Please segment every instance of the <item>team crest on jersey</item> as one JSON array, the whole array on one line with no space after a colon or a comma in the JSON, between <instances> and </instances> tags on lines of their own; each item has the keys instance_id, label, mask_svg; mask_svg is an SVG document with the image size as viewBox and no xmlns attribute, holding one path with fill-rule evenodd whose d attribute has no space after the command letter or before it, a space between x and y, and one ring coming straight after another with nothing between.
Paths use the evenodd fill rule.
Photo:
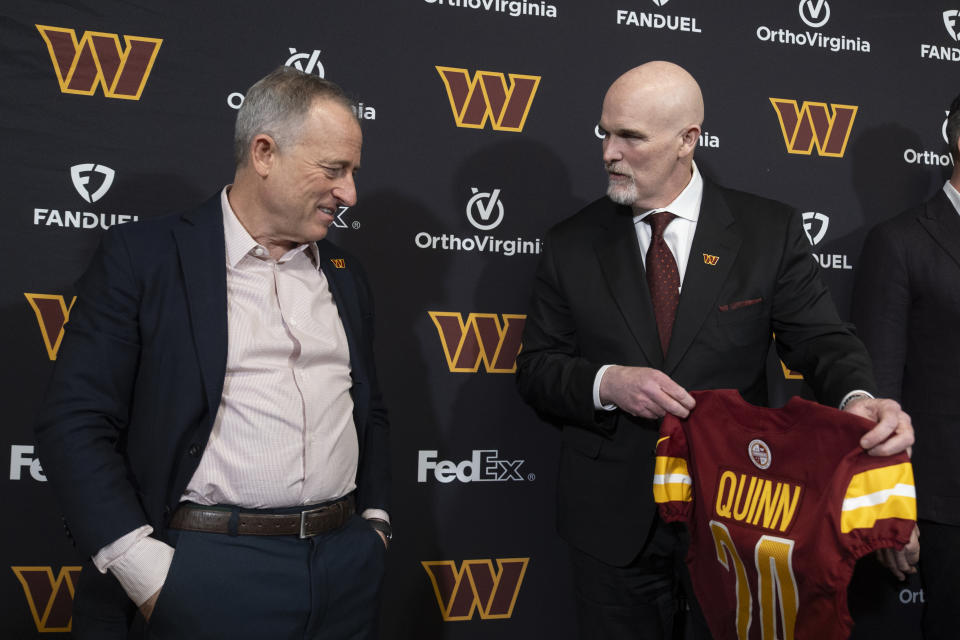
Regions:
<instances>
[{"instance_id":1,"label":"team crest on jersey","mask_svg":"<svg viewBox=\"0 0 960 640\"><path fill-rule=\"evenodd\" d=\"M748 455L753 464L759 468L764 470L769 468L772 460L772 456L769 446L763 441L759 439L753 439L748 446Z\"/></svg>"}]
</instances>

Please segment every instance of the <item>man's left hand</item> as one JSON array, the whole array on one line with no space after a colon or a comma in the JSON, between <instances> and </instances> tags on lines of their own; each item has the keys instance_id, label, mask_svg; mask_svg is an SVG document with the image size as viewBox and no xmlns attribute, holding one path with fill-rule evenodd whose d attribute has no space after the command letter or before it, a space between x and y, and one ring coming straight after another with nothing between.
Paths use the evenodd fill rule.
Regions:
<instances>
[{"instance_id":1,"label":"man's left hand","mask_svg":"<svg viewBox=\"0 0 960 640\"><path fill-rule=\"evenodd\" d=\"M892 548L879 549L876 553L877 560L888 569L901 581L906 579L907 574L913 574L917 572L916 566L919 560L920 547L919 542L919 528L915 525L908 543L899 551Z\"/></svg>"},{"instance_id":2,"label":"man's left hand","mask_svg":"<svg viewBox=\"0 0 960 640\"><path fill-rule=\"evenodd\" d=\"M860 443L870 456L886 456L906 451L909 457L914 439L914 433L910 417L904 412L896 401L890 399L859 397L849 401L844 410L877 423L875 427L862 437Z\"/></svg>"}]
</instances>

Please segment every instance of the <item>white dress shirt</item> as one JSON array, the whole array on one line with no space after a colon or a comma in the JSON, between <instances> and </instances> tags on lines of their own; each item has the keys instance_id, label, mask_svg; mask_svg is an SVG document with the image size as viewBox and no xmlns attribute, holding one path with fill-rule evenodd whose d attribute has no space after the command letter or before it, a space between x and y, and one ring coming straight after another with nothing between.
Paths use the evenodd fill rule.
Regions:
<instances>
[{"instance_id":1,"label":"white dress shirt","mask_svg":"<svg viewBox=\"0 0 960 640\"><path fill-rule=\"evenodd\" d=\"M644 262L652 239L652 229L650 225L642 222L647 216L660 211L668 211L676 216L664 230L664 240L676 259L681 285L681 290L701 208L704 184L702 177L694 161L690 181L676 198L664 207L647 211L634 217L634 224ZM600 397L600 387L603 374L614 364L607 364L600 367L595 377L593 388L593 400L595 409L611 411L619 408L614 404L602 404ZM948 181L944 188L954 205L960 212L960 194ZM854 390L847 393L838 407L844 408L849 400L858 395L874 398L868 392L861 390Z\"/></svg>"},{"instance_id":2,"label":"white dress shirt","mask_svg":"<svg viewBox=\"0 0 960 640\"><path fill-rule=\"evenodd\" d=\"M944 183L943 190L957 212L960 214L960 193L949 180Z\"/></svg>"},{"instance_id":3,"label":"white dress shirt","mask_svg":"<svg viewBox=\"0 0 960 640\"><path fill-rule=\"evenodd\" d=\"M226 504L253 509L313 504L341 498L354 490L359 451L351 395L350 354L344 329L319 261L318 247L311 243L293 248L276 261L270 258L268 250L253 239L233 212L225 187L221 195L226 261L228 344L225 379L221 401L206 448L181 500L207 505ZM173 558L173 547L148 536L154 529L146 524L101 549L92 560L101 572L111 571L138 607L162 586ZM365 510L364 517L389 518L382 510Z\"/></svg>"}]
</instances>

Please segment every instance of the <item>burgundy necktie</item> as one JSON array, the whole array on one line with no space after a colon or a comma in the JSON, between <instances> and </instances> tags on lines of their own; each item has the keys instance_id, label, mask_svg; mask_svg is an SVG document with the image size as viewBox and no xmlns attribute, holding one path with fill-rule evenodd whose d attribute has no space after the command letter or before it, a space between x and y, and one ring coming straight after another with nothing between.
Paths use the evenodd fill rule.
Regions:
<instances>
[{"instance_id":1,"label":"burgundy necktie","mask_svg":"<svg viewBox=\"0 0 960 640\"><path fill-rule=\"evenodd\" d=\"M676 216L670 212L662 211L647 216L644 221L652 226L652 236L650 245L646 255L646 276L651 295L658 332L663 352L665 355L669 344L674 320L679 300L680 277L676 261L663 236L665 229Z\"/></svg>"}]
</instances>

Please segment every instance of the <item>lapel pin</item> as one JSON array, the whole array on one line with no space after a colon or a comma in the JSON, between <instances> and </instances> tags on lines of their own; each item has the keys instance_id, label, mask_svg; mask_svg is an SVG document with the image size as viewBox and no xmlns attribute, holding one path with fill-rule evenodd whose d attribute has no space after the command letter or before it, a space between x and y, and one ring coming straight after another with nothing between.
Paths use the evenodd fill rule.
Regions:
<instances>
[{"instance_id":1,"label":"lapel pin","mask_svg":"<svg viewBox=\"0 0 960 640\"><path fill-rule=\"evenodd\" d=\"M710 266L716 266L719 260L719 256L711 255L703 252L704 263Z\"/></svg>"},{"instance_id":2,"label":"lapel pin","mask_svg":"<svg viewBox=\"0 0 960 640\"><path fill-rule=\"evenodd\" d=\"M332 258L331 261L336 268L339 269L344 269L345 267L345 260L342 258Z\"/></svg>"}]
</instances>

